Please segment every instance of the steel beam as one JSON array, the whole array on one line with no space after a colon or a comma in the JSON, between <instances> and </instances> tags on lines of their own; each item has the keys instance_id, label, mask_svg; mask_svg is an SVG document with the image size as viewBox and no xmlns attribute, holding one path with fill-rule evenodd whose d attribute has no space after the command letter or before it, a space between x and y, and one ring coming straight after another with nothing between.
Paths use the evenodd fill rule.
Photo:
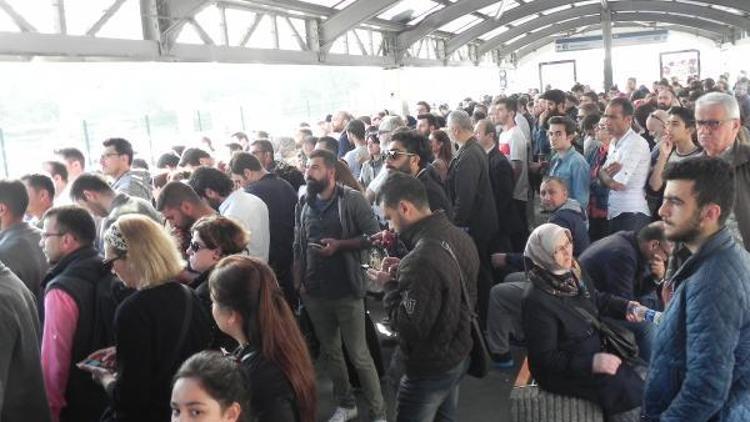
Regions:
<instances>
[{"instance_id":1,"label":"steel beam","mask_svg":"<svg viewBox=\"0 0 750 422\"><path fill-rule=\"evenodd\" d=\"M730 27L710 22L697 17L691 17L648 12L639 12L627 13L622 12L612 15L612 22L627 22L634 21L659 22L670 23L705 30L726 36L730 36L731 31ZM516 49L521 48L547 35L551 35L578 27L588 25L592 25L591 18L597 15L593 15L569 20L528 34L528 36L519 39L508 45L501 46L497 44L483 43L479 52L482 54L487 52L494 48L500 47L504 54L509 49ZM555 30L562 27L566 29ZM540 37L539 34L547 34Z\"/></svg>"},{"instance_id":2,"label":"steel beam","mask_svg":"<svg viewBox=\"0 0 750 422\"><path fill-rule=\"evenodd\" d=\"M576 17L603 13L603 7L595 4L572 8L541 16L523 24L512 28L483 43L479 50L480 55L520 35L531 32L548 25ZM678 16L694 16L699 18L718 22L738 27L744 30L750 30L750 20L733 14L701 6L686 4L680 4ZM609 3L605 3L610 11L621 12L641 11L646 12L675 12L674 3L650 0L628 0Z\"/></svg>"},{"instance_id":3,"label":"steel beam","mask_svg":"<svg viewBox=\"0 0 750 422\"><path fill-rule=\"evenodd\" d=\"M718 44L722 43L722 36L718 34L693 27L688 27L680 25L673 25L658 27L649 27L636 24L632 22L613 22L613 28L629 28L652 29L659 29L689 34L708 39ZM515 52L516 57L520 60L521 58L525 57L543 47L556 41L561 37L557 34L543 38L520 49ZM578 31L575 35L588 32L600 30L602 25L594 25L582 31Z\"/></svg>"},{"instance_id":4,"label":"steel beam","mask_svg":"<svg viewBox=\"0 0 750 422\"><path fill-rule=\"evenodd\" d=\"M16 12L14 8L5 0L0 0L0 7L13 21L19 28L23 32L37 32L36 28L27 21L23 16Z\"/></svg>"},{"instance_id":5,"label":"steel beam","mask_svg":"<svg viewBox=\"0 0 750 422\"><path fill-rule=\"evenodd\" d=\"M287 24L291 29L293 35L298 45L302 51L306 51L310 49L309 48L307 44L303 38L301 36L296 28L293 24L291 20L288 16L284 16L284 18Z\"/></svg>"},{"instance_id":6,"label":"steel beam","mask_svg":"<svg viewBox=\"0 0 750 422\"><path fill-rule=\"evenodd\" d=\"M320 33L321 49L326 51L329 50L338 37L360 24L376 16L396 3L401 0L358 0L338 12L323 22L320 26Z\"/></svg>"},{"instance_id":7,"label":"steel beam","mask_svg":"<svg viewBox=\"0 0 750 422\"><path fill-rule=\"evenodd\" d=\"M95 36L98 32L120 8L127 0L115 0L104 12L100 18L96 21L86 33L87 36Z\"/></svg>"},{"instance_id":8,"label":"steel beam","mask_svg":"<svg viewBox=\"0 0 750 422\"><path fill-rule=\"evenodd\" d=\"M545 0L543 1L534 1L512 9L503 14L502 19L482 22L457 35L452 36L447 43L447 53L449 54L481 36L502 26L508 25L515 21L526 17L535 14L574 3L569 0ZM648 1L650 8L664 7L675 13L684 13L685 7L701 7L697 16L719 10L685 3ZM750 2L743 0L702 0L707 4L728 7L750 13ZM617 12L620 3L628 3L632 1L625 1L609 2L610 7ZM722 12L740 18L732 13Z\"/></svg>"},{"instance_id":9,"label":"steel beam","mask_svg":"<svg viewBox=\"0 0 750 422\"><path fill-rule=\"evenodd\" d=\"M107 57L124 58L136 60L159 60L159 44L155 41L150 41L115 39L53 34L2 32L0 36L0 55L26 55L49 56L90 57Z\"/></svg>"},{"instance_id":10,"label":"steel beam","mask_svg":"<svg viewBox=\"0 0 750 422\"><path fill-rule=\"evenodd\" d=\"M328 18L332 17L341 11L337 9L297 0L221 0L217 3L222 3L237 8L256 8L260 7L267 11L270 9L280 12L289 12L289 10L293 10L315 18ZM402 31L407 27L400 23L374 17L361 22L363 23L379 27L385 30L394 31Z\"/></svg>"},{"instance_id":11,"label":"steel beam","mask_svg":"<svg viewBox=\"0 0 750 422\"><path fill-rule=\"evenodd\" d=\"M164 18L160 20L161 43L168 48L174 43L182 28L185 24L199 12L208 5L207 0L159 0L157 3L159 16Z\"/></svg>"},{"instance_id":12,"label":"steel beam","mask_svg":"<svg viewBox=\"0 0 750 422\"><path fill-rule=\"evenodd\" d=\"M553 38L560 35L559 33L590 25L594 26L600 24L598 15L575 19L540 30L501 48L501 55L506 55L514 52L545 38ZM716 24L710 25L705 22L700 20L669 15L662 15L664 18L659 22L673 23L685 27L689 27L713 33L724 37L728 36L729 30L725 27ZM612 15L612 22L655 21L653 14L645 13L630 13L624 15L622 14Z\"/></svg>"},{"instance_id":13,"label":"steel beam","mask_svg":"<svg viewBox=\"0 0 750 422\"><path fill-rule=\"evenodd\" d=\"M195 19L191 17L188 21L194 28L204 44L209 45L215 45L215 43L207 32Z\"/></svg>"},{"instance_id":14,"label":"steel beam","mask_svg":"<svg viewBox=\"0 0 750 422\"><path fill-rule=\"evenodd\" d=\"M260 22L265 15L257 12L254 16L254 19L243 36L239 44L240 47L244 47L248 42L251 37L257 28Z\"/></svg>"},{"instance_id":15,"label":"steel beam","mask_svg":"<svg viewBox=\"0 0 750 422\"><path fill-rule=\"evenodd\" d=\"M406 50L417 41L435 31L444 25L460 17L468 14L497 2L497 0L460 0L451 5L430 14L415 27L411 29L408 29L398 35L397 40L398 49Z\"/></svg>"},{"instance_id":16,"label":"steel beam","mask_svg":"<svg viewBox=\"0 0 750 422\"><path fill-rule=\"evenodd\" d=\"M543 15L528 22L511 28L504 32L482 43L479 49L479 55L482 55L499 45L501 45L519 36L533 31L539 28L581 16L599 14L602 9L600 5L596 4L586 5L586 6L571 8L547 15Z\"/></svg>"}]
</instances>

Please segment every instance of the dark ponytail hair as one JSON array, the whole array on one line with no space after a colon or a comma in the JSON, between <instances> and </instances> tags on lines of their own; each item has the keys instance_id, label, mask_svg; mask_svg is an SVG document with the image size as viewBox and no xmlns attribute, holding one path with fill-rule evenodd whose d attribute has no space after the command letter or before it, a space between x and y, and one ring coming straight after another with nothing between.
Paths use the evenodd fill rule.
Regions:
<instances>
[{"instance_id":1,"label":"dark ponytail hair","mask_svg":"<svg viewBox=\"0 0 750 422\"><path fill-rule=\"evenodd\" d=\"M239 421L244 421L244 414L249 414L248 407L247 394L243 378L236 361L215 351L202 351L188 358L180 367L173 379L172 387L179 379L186 378L195 379L207 393L211 397L219 403L223 412L232 404L238 403L242 409Z\"/></svg>"},{"instance_id":2,"label":"dark ponytail hair","mask_svg":"<svg viewBox=\"0 0 750 422\"><path fill-rule=\"evenodd\" d=\"M243 331L266 359L279 366L294 390L299 413L302 422L315 422L317 410L317 400L314 368L306 344L272 270L264 263L256 258L235 255L223 258L216 266L209 279L209 286L216 305L238 312L243 318Z\"/></svg>"}]
</instances>

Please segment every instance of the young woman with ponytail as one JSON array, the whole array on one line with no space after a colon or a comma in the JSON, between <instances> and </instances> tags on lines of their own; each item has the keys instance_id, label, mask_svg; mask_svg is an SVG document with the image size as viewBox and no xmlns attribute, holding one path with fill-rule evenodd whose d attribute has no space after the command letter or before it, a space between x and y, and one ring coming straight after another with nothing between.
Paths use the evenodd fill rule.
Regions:
<instances>
[{"instance_id":1,"label":"young woman with ponytail","mask_svg":"<svg viewBox=\"0 0 750 422\"><path fill-rule=\"evenodd\" d=\"M272 270L264 263L254 258L245 256L228 256L219 262L211 273L209 284L213 305L212 312L219 328L238 342L239 346L234 352L245 375L251 400L250 407L251 417L259 422L270 421L312 422L316 419L317 405L314 369L306 345Z\"/></svg>"}]
</instances>

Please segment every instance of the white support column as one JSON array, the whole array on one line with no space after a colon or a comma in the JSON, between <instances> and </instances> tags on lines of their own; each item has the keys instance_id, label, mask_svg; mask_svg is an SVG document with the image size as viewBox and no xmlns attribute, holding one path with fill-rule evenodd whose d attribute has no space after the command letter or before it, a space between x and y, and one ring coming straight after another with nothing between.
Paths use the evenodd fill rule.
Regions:
<instances>
[{"instance_id":1,"label":"white support column","mask_svg":"<svg viewBox=\"0 0 750 422\"><path fill-rule=\"evenodd\" d=\"M54 31L59 34L66 35L67 33L67 29L65 13L64 0L52 0Z\"/></svg>"},{"instance_id":2,"label":"white support column","mask_svg":"<svg viewBox=\"0 0 750 422\"><path fill-rule=\"evenodd\" d=\"M143 40L160 41L160 36L157 5L155 0L140 0L140 10Z\"/></svg>"},{"instance_id":3,"label":"white support column","mask_svg":"<svg viewBox=\"0 0 750 422\"><path fill-rule=\"evenodd\" d=\"M268 15L271 19L272 37L273 41L273 45L275 49L279 49L279 40L278 27L277 16L275 15Z\"/></svg>"},{"instance_id":4,"label":"white support column","mask_svg":"<svg viewBox=\"0 0 750 422\"><path fill-rule=\"evenodd\" d=\"M612 50L612 25L611 12L608 7L607 0L602 0L602 10L601 14L602 20L602 33L604 44L604 88L605 92L608 91L613 84Z\"/></svg>"},{"instance_id":5,"label":"white support column","mask_svg":"<svg viewBox=\"0 0 750 422\"><path fill-rule=\"evenodd\" d=\"M223 46L229 46L228 26L227 25L226 8L222 5L218 5L217 9L218 8L220 20L221 41Z\"/></svg>"}]
</instances>

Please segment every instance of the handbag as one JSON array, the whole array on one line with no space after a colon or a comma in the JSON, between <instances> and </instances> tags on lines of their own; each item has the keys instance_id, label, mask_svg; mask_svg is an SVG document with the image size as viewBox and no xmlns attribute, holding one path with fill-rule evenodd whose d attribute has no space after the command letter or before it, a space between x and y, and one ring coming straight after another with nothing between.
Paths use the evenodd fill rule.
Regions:
<instances>
[{"instance_id":1,"label":"handbag","mask_svg":"<svg viewBox=\"0 0 750 422\"><path fill-rule=\"evenodd\" d=\"M482 378L486 376L489 371L490 363L490 358L481 327L479 323L478 316L474 309L470 306L469 295L466 286L463 272L457 258L449 245L446 241L439 241L441 247L448 252L457 266L459 271L460 278L462 302L466 307L470 317L470 326L473 345L470 354L470 360L467 374L477 378Z\"/></svg>"},{"instance_id":2,"label":"handbag","mask_svg":"<svg viewBox=\"0 0 750 422\"><path fill-rule=\"evenodd\" d=\"M631 363L643 364L642 360L639 356L639 351L635 336L632 331L620 325L608 322L606 319L601 319L594 317L591 313L580 307L575 307L576 312L585 320L593 326L599 333L601 337L605 351L616 355L624 361Z\"/></svg>"}]
</instances>

